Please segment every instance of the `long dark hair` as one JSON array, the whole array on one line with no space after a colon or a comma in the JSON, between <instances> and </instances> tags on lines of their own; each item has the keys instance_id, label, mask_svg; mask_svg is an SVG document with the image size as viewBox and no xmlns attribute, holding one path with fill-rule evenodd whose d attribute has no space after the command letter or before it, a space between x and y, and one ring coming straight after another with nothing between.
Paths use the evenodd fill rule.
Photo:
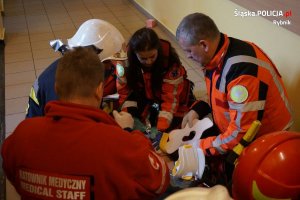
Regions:
<instances>
[{"instance_id":1,"label":"long dark hair","mask_svg":"<svg viewBox=\"0 0 300 200\"><path fill-rule=\"evenodd\" d=\"M155 31L149 28L144 27L138 30L134 33L129 41L127 54L128 56L128 66L126 75L128 87L134 91L137 91L140 83L143 83L143 78L141 69L142 65L138 59L136 55L137 52L146 51L157 49L158 53L157 58L153 65L151 69L152 76L151 80L152 90L154 96L157 91L161 91L162 82L163 80L163 76L167 71L170 66L174 64L174 62L181 64L178 56L174 49L169 45L170 50L168 54L169 57L164 56L163 50L161 45L161 41Z\"/></svg>"}]
</instances>

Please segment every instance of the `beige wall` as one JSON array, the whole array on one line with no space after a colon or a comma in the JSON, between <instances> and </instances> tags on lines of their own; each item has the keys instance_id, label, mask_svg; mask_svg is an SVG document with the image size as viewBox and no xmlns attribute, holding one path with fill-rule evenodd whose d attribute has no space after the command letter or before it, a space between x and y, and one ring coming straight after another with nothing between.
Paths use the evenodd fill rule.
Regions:
<instances>
[{"instance_id":1,"label":"beige wall","mask_svg":"<svg viewBox=\"0 0 300 200\"><path fill-rule=\"evenodd\" d=\"M282 76L286 86L294 112L295 123L292 130L300 131L300 64L300 56L299 52L300 44L300 36L281 27L276 25L262 17L240 17L234 16L235 8L239 11L245 11L245 9L230 1L210 0L155 0L135 0L135 2L167 28L171 33L175 34L176 28L182 18L188 14L195 12L202 12L213 18L220 30L230 36L254 42L260 46L271 58L278 68ZM289 8L294 12L297 12L292 9L294 8Z\"/></svg>"}]
</instances>

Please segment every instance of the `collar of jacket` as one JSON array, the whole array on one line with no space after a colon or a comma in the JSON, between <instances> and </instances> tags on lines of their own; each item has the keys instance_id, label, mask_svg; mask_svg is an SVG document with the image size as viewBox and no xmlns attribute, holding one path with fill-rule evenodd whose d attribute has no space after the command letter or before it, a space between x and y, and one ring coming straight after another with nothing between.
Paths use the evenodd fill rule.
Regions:
<instances>
[{"instance_id":1,"label":"collar of jacket","mask_svg":"<svg viewBox=\"0 0 300 200\"><path fill-rule=\"evenodd\" d=\"M111 116L104 112L103 110L84 105L76 104L67 102L57 101L50 101L45 107L45 113L46 117L57 118L68 118L77 120L82 121L87 121L102 122L106 124L114 125L119 126L114 120Z\"/></svg>"},{"instance_id":2,"label":"collar of jacket","mask_svg":"<svg viewBox=\"0 0 300 200\"><path fill-rule=\"evenodd\" d=\"M212 70L218 67L220 69L221 69L222 63L223 60L228 48L229 44L229 40L226 34L221 34L221 37L224 37L224 39L220 39L218 46L222 46L221 47L217 49L217 53L215 53L214 57L212 59L205 67L206 70Z\"/></svg>"}]
</instances>

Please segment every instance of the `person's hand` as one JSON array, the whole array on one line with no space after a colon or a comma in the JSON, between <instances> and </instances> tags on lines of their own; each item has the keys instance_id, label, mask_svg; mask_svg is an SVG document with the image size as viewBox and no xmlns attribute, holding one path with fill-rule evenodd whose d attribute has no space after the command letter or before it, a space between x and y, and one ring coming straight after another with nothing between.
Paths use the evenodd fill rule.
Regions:
<instances>
[{"instance_id":1,"label":"person's hand","mask_svg":"<svg viewBox=\"0 0 300 200\"><path fill-rule=\"evenodd\" d=\"M184 117L182 121L181 128L185 128L186 124L188 124L190 128L193 126L193 123L195 119L199 119L199 115L193 110L190 110Z\"/></svg>"},{"instance_id":2,"label":"person's hand","mask_svg":"<svg viewBox=\"0 0 300 200\"><path fill-rule=\"evenodd\" d=\"M114 109L113 114L115 120L123 129L128 128L132 129L134 124L134 120L130 113L125 112L121 111L123 112L118 112L115 110Z\"/></svg>"}]
</instances>

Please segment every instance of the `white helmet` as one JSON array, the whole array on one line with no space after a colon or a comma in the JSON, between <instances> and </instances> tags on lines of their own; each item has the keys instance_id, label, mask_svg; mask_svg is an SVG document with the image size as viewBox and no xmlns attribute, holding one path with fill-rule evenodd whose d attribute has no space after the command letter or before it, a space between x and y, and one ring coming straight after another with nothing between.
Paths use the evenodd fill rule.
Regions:
<instances>
[{"instance_id":1,"label":"white helmet","mask_svg":"<svg viewBox=\"0 0 300 200\"><path fill-rule=\"evenodd\" d=\"M102 51L99 56L101 61L110 59L119 60L123 60L127 59L126 54L123 50L125 43L124 37L122 35L114 26L107 22L103 20L97 19L90 19L85 22L81 25L76 33L72 38L68 39L68 44L71 48L79 46L86 46L93 45L98 48L103 50Z\"/></svg>"}]
</instances>

